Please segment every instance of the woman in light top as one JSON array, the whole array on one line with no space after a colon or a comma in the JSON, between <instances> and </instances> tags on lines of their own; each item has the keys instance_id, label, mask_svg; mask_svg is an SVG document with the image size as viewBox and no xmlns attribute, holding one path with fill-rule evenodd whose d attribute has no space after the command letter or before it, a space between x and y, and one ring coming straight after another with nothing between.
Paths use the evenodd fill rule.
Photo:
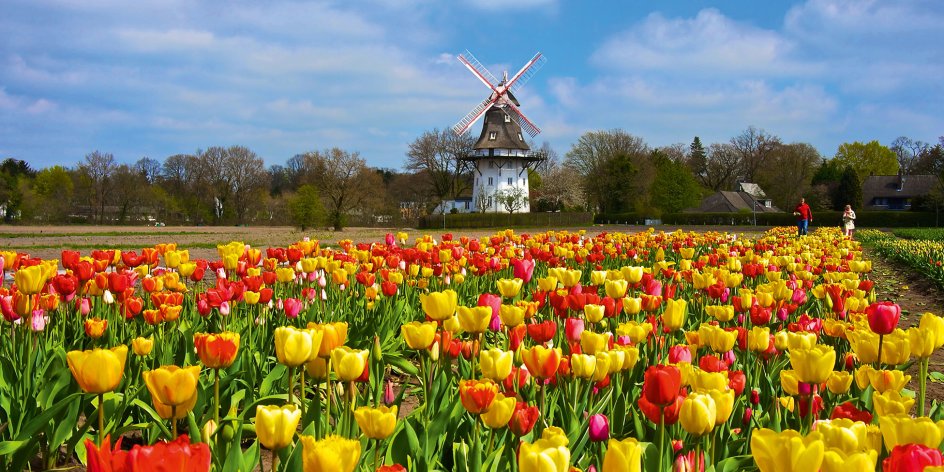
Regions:
<instances>
[{"instance_id":1,"label":"woman in light top","mask_svg":"<svg viewBox=\"0 0 944 472\"><path fill-rule=\"evenodd\" d=\"M854 227L854 222L856 218L856 213L852 210L851 205L846 205L842 218L843 220L843 229L846 236L852 237L855 226Z\"/></svg>"}]
</instances>

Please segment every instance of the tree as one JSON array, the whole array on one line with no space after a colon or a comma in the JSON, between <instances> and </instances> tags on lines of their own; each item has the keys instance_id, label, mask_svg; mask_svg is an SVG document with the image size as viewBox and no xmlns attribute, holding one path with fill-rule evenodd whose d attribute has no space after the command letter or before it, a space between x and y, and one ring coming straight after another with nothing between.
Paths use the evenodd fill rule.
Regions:
<instances>
[{"instance_id":1,"label":"tree","mask_svg":"<svg viewBox=\"0 0 944 472\"><path fill-rule=\"evenodd\" d=\"M524 190L519 187L513 187L496 192L495 196L497 203L503 206L508 213L512 214L524 207L526 200Z\"/></svg>"},{"instance_id":2,"label":"tree","mask_svg":"<svg viewBox=\"0 0 944 472\"><path fill-rule=\"evenodd\" d=\"M834 209L839 210L843 209L846 204L850 205L854 208L860 208L862 204L862 193L861 182L855 169L848 165L844 170L838 186L837 195L835 202Z\"/></svg>"},{"instance_id":3,"label":"tree","mask_svg":"<svg viewBox=\"0 0 944 472\"><path fill-rule=\"evenodd\" d=\"M782 144L779 138L769 134L764 130L750 126L737 137L732 138L730 142L738 156L740 167L739 179L745 182L756 182L758 171L768 165L770 157L774 150Z\"/></svg>"},{"instance_id":4,"label":"tree","mask_svg":"<svg viewBox=\"0 0 944 472\"><path fill-rule=\"evenodd\" d=\"M268 175L265 170L264 161L249 149L243 146L232 146L226 149L224 179L229 188L235 222L239 224L246 222L246 218L268 186Z\"/></svg>"},{"instance_id":5,"label":"tree","mask_svg":"<svg viewBox=\"0 0 944 472\"><path fill-rule=\"evenodd\" d=\"M69 171L62 166L57 165L40 170L33 182L33 191L36 197L35 206L33 213L47 223L65 222L71 210L74 185Z\"/></svg>"},{"instance_id":6,"label":"tree","mask_svg":"<svg viewBox=\"0 0 944 472\"><path fill-rule=\"evenodd\" d=\"M593 131L583 134L567 153L564 166L581 177L587 204L601 212L618 212L635 210L636 205L642 203L639 197L647 195L654 168L648 158L649 148L643 140L622 130L617 129L605 131Z\"/></svg>"},{"instance_id":7,"label":"tree","mask_svg":"<svg viewBox=\"0 0 944 472\"><path fill-rule=\"evenodd\" d=\"M381 178L366 166L366 162L356 152L352 153L336 148L322 152L316 151L305 154L305 165L308 181L316 186L327 202L326 208L330 224L337 230L343 229L347 217L355 210L363 211L370 206L375 198L384 198L376 190L383 188Z\"/></svg>"},{"instance_id":8,"label":"tree","mask_svg":"<svg viewBox=\"0 0 944 472\"><path fill-rule=\"evenodd\" d=\"M858 176L867 177L873 175L896 175L900 167L895 152L875 140L867 143L856 142L850 143L844 143L840 145L834 158L844 168L848 166L853 168Z\"/></svg>"},{"instance_id":9,"label":"tree","mask_svg":"<svg viewBox=\"0 0 944 472\"><path fill-rule=\"evenodd\" d=\"M822 158L818 151L811 145L806 143L792 143L777 147L770 155L768 164L758 171L757 181L776 206L782 209L789 209L799 201L810 189L813 176Z\"/></svg>"},{"instance_id":10,"label":"tree","mask_svg":"<svg viewBox=\"0 0 944 472\"><path fill-rule=\"evenodd\" d=\"M921 141L916 141L904 136L900 136L894 140L889 148L894 152L898 161L901 171L905 175L910 175L913 169L920 157L926 150L930 148L930 145Z\"/></svg>"},{"instance_id":11,"label":"tree","mask_svg":"<svg viewBox=\"0 0 944 472\"><path fill-rule=\"evenodd\" d=\"M822 159L819 165L816 169L811 179L811 186L810 197L806 199L808 203L814 210L827 210L835 208L838 200L837 191L844 169L839 161L832 159Z\"/></svg>"},{"instance_id":12,"label":"tree","mask_svg":"<svg viewBox=\"0 0 944 472\"><path fill-rule=\"evenodd\" d=\"M310 227L318 227L322 222L325 211L318 191L313 185L305 184L298 188L295 194L288 199L288 204L292 222L303 231Z\"/></svg>"},{"instance_id":13,"label":"tree","mask_svg":"<svg viewBox=\"0 0 944 472\"><path fill-rule=\"evenodd\" d=\"M453 199L470 188L470 180L466 177L465 167L459 159L471 154L476 140L468 133L457 136L450 130L441 130L435 129L425 133L410 144L407 153L407 160L404 167L408 170L415 172L422 172L426 179L425 187L429 195L437 204L444 200Z\"/></svg>"},{"instance_id":14,"label":"tree","mask_svg":"<svg viewBox=\"0 0 944 472\"><path fill-rule=\"evenodd\" d=\"M702 190L689 168L681 162L676 161L656 150L651 156L656 168L656 175L651 187L650 198L651 205L666 213L675 213L687 208L695 206L699 203Z\"/></svg>"},{"instance_id":15,"label":"tree","mask_svg":"<svg viewBox=\"0 0 944 472\"><path fill-rule=\"evenodd\" d=\"M699 137L695 136L689 147L689 150L687 164L696 178L701 181L701 177L706 173L708 161L707 160L707 153Z\"/></svg>"},{"instance_id":16,"label":"tree","mask_svg":"<svg viewBox=\"0 0 944 472\"><path fill-rule=\"evenodd\" d=\"M113 154L96 151L86 155L84 161L79 164L78 169L86 184L88 203L92 211L92 218L100 224L104 221L105 208L113 189L112 177L117 167Z\"/></svg>"},{"instance_id":17,"label":"tree","mask_svg":"<svg viewBox=\"0 0 944 472\"><path fill-rule=\"evenodd\" d=\"M701 172L695 172L696 179L704 186L713 191L732 190L737 179L740 159L734 146L728 143L720 144L716 143L709 146L706 163Z\"/></svg>"},{"instance_id":18,"label":"tree","mask_svg":"<svg viewBox=\"0 0 944 472\"><path fill-rule=\"evenodd\" d=\"M11 158L6 158L0 165L0 209L3 213L2 216L4 220L9 222L18 217L21 205L24 200L23 190L24 184L31 180L35 177L36 173L25 161Z\"/></svg>"}]
</instances>

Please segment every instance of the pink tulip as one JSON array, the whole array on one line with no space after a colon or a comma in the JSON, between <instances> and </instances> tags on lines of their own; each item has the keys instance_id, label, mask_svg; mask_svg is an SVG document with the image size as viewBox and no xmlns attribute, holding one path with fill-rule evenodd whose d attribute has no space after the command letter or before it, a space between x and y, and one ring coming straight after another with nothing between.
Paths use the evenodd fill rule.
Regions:
<instances>
[{"instance_id":1,"label":"pink tulip","mask_svg":"<svg viewBox=\"0 0 944 472\"><path fill-rule=\"evenodd\" d=\"M684 362L691 363L693 357L691 351L687 345L675 345L670 348L668 354L670 363L675 364L680 362Z\"/></svg>"},{"instance_id":2,"label":"pink tulip","mask_svg":"<svg viewBox=\"0 0 944 472\"><path fill-rule=\"evenodd\" d=\"M901 315L901 309L899 305L889 301L872 303L866 310L870 329L877 334L884 335L892 333L897 326Z\"/></svg>"},{"instance_id":3,"label":"pink tulip","mask_svg":"<svg viewBox=\"0 0 944 472\"><path fill-rule=\"evenodd\" d=\"M535 266L535 262L533 260L523 259L515 259L510 262L513 268L513 276L522 280L526 284L530 282L532 278Z\"/></svg>"},{"instance_id":4,"label":"pink tulip","mask_svg":"<svg viewBox=\"0 0 944 472\"><path fill-rule=\"evenodd\" d=\"M585 328L585 322L583 319L573 318L567 318L565 322L565 335L568 341L574 343L580 343L581 334Z\"/></svg>"},{"instance_id":5,"label":"pink tulip","mask_svg":"<svg viewBox=\"0 0 944 472\"><path fill-rule=\"evenodd\" d=\"M395 242L396 243L394 234L390 233L386 233L385 238L385 244L388 246L395 246Z\"/></svg>"},{"instance_id":6,"label":"pink tulip","mask_svg":"<svg viewBox=\"0 0 944 472\"><path fill-rule=\"evenodd\" d=\"M297 317L301 310L303 305L301 301L297 299L293 298L287 298L283 300L283 305L286 316L293 319Z\"/></svg>"},{"instance_id":7,"label":"pink tulip","mask_svg":"<svg viewBox=\"0 0 944 472\"><path fill-rule=\"evenodd\" d=\"M13 322L21 318L16 312L13 306L13 297L9 295L0 297L0 308L5 319L9 322Z\"/></svg>"},{"instance_id":8,"label":"pink tulip","mask_svg":"<svg viewBox=\"0 0 944 472\"><path fill-rule=\"evenodd\" d=\"M219 307L219 311L222 316L228 316L230 313L231 309L229 301L223 301Z\"/></svg>"},{"instance_id":9,"label":"pink tulip","mask_svg":"<svg viewBox=\"0 0 944 472\"><path fill-rule=\"evenodd\" d=\"M603 414L596 414L589 417L589 437L592 442L601 442L609 439L609 426L607 417Z\"/></svg>"},{"instance_id":10,"label":"pink tulip","mask_svg":"<svg viewBox=\"0 0 944 472\"><path fill-rule=\"evenodd\" d=\"M385 381L385 385L383 397L384 404L389 407L393 404L395 400L395 396L392 382L389 380Z\"/></svg>"},{"instance_id":11,"label":"pink tulip","mask_svg":"<svg viewBox=\"0 0 944 472\"><path fill-rule=\"evenodd\" d=\"M37 310L33 310L31 320L31 325L32 331L37 332L43 332L48 321L48 316L47 318L43 309L39 309Z\"/></svg>"},{"instance_id":12,"label":"pink tulip","mask_svg":"<svg viewBox=\"0 0 944 472\"><path fill-rule=\"evenodd\" d=\"M89 298L81 298L75 300L76 304L76 310L81 313L82 316L86 316L90 313L91 309L91 302Z\"/></svg>"}]
</instances>

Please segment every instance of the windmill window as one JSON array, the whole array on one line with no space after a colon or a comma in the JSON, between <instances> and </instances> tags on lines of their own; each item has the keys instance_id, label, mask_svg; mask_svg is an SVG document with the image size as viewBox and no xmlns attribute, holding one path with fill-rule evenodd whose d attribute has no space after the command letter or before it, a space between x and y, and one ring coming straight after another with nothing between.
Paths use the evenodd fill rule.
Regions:
<instances>
[{"instance_id":1,"label":"windmill window","mask_svg":"<svg viewBox=\"0 0 944 472\"><path fill-rule=\"evenodd\" d=\"M511 118L510 115L506 114L504 114L504 122L507 123L511 122Z\"/></svg>"},{"instance_id":2,"label":"windmill window","mask_svg":"<svg viewBox=\"0 0 944 472\"><path fill-rule=\"evenodd\" d=\"M507 178L507 183L508 185L512 185L513 183L513 179L514 178L511 177Z\"/></svg>"},{"instance_id":3,"label":"windmill window","mask_svg":"<svg viewBox=\"0 0 944 472\"><path fill-rule=\"evenodd\" d=\"M518 136L518 137L520 141L524 141L522 134L519 131Z\"/></svg>"},{"instance_id":4,"label":"windmill window","mask_svg":"<svg viewBox=\"0 0 944 472\"><path fill-rule=\"evenodd\" d=\"M493 131L491 132L489 132L489 140L496 140L497 138L497 132Z\"/></svg>"},{"instance_id":5,"label":"windmill window","mask_svg":"<svg viewBox=\"0 0 944 472\"><path fill-rule=\"evenodd\" d=\"M489 177L488 180L488 184L489 186L493 185L493 177Z\"/></svg>"}]
</instances>

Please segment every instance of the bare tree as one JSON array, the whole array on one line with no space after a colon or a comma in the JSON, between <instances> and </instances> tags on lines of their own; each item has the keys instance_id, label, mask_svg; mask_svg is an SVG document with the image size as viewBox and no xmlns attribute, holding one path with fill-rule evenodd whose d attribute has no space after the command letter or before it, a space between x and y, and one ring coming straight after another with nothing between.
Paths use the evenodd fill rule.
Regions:
<instances>
[{"instance_id":1,"label":"bare tree","mask_svg":"<svg viewBox=\"0 0 944 472\"><path fill-rule=\"evenodd\" d=\"M780 146L770 155L770 164L759 171L757 181L776 206L782 209L789 209L803 196L810 190L812 178L822 158L818 151L811 145L807 143L792 143Z\"/></svg>"},{"instance_id":2,"label":"bare tree","mask_svg":"<svg viewBox=\"0 0 944 472\"><path fill-rule=\"evenodd\" d=\"M93 213L93 219L101 224L104 220L105 207L113 187L112 177L117 167L113 155L109 153L103 153L97 150L86 155L85 160L78 165L80 174L87 183L89 190L88 201Z\"/></svg>"},{"instance_id":3,"label":"bare tree","mask_svg":"<svg viewBox=\"0 0 944 472\"><path fill-rule=\"evenodd\" d=\"M617 129L605 131L591 131L581 136L566 155L564 165L582 177L584 190L589 204L593 205L599 212L632 210L640 195L645 195L655 170L649 159L649 148L643 140L622 130ZM613 198L621 195L626 197Z\"/></svg>"},{"instance_id":4,"label":"bare tree","mask_svg":"<svg viewBox=\"0 0 944 472\"><path fill-rule=\"evenodd\" d=\"M764 130L750 126L738 136L732 138L730 142L738 156L741 168L739 178L749 182L754 182L757 177L757 171L766 165L772 152L782 144L779 138L769 134Z\"/></svg>"},{"instance_id":5,"label":"bare tree","mask_svg":"<svg viewBox=\"0 0 944 472\"><path fill-rule=\"evenodd\" d=\"M704 186L714 191L729 190L734 186L734 183L737 178L740 161L738 153L734 146L728 143L714 143L709 146L703 171L695 174L697 180Z\"/></svg>"},{"instance_id":6,"label":"bare tree","mask_svg":"<svg viewBox=\"0 0 944 472\"><path fill-rule=\"evenodd\" d=\"M916 141L904 136L900 136L893 141L890 148L896 155L902 174L909 175L911 174L918 160L931 146L927 143L920 141Z\"/></svg>"},{"instance_id":7,"label":"bare tree","mask_svg":"<svg viewBox=\"0 0 944 472\"><path fill-rule=\"evenodd\" d=\"M134 165L133 169L140 174L148 184L155 184L161 176L162 166L158 160L145 156L138 160Z\"/></svg>"},{"instance_id":8,"label":"bare tree","mask_svg":"<svg viewBox=\"0 0 944 472\"><path fill-rule=\"evenodd\" d=\"M428 193L437 202L455 198L470 188L470 179L466 178L466 168L459 159L471 153L475 142L474 138L468 133L457 136L450 130L441 130L435 129L425 133L410 144L405 165L405 169L416 172L422 172L426 177Z\"/></svg>"},{"instance_id":9,"label":"bare tree","mask_svg":"<svg viewBox=\"0 0 944 472\"><path fill-rule=\"evenodd\" d=\"M268 183L267 174L265 170L264 161L248 148L241 146L230 146L224 153L225 164L223 177L228 187L230 199L236 223L241 224L245 222L246 215L260 198Z\"/></svg>"},{"instance_id":10,"label":"bare tree","mask_svg":"<svg viewBox=\"0 0 944 472\"><path fill-rule=\"evenodd\" d=\"M514 213L524 207L526 200L524 190L518 186L500 191L496 192L495 197L497 203L503 206L508 213Z\"/></svg>"},{"instance_id":11,"label":"bare tree","mask_svg":"<svg viewBox=\"0 0 944 472\"><path fill-rule=\"evenodd\" d=\"M360 158L357 152L351 153L338 148L334 148L321 152L317 151L305 153L305 165L307 177L318 189L327 202L326 208L330 222L335 230L341 230L345 224L346 217L356 210L364 211L371 206L373 199L383 198L382 191L379 195L377 190L383 188L381 177L375 172L368 168L364 159Z\"/></svg>"}]
</instances>

